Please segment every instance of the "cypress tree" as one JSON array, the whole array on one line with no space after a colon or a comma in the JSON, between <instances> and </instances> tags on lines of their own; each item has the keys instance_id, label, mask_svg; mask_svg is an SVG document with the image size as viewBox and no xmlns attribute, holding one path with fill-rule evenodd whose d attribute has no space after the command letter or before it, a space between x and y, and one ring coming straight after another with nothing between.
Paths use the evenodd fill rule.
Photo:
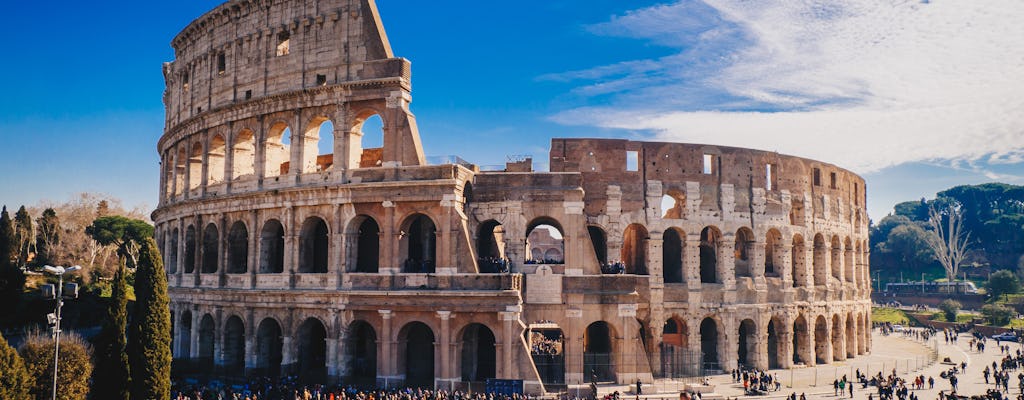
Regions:
<instances>
[{"instance_id":1,"label":"cypress tree","mask_svg":"<svg viewBox=\"0 0 1024 400\"><path fill-rule=\"evenodd\" d=\"M20 268L12 262L15 250L14 231L11 219L5 207L0 212L0 306L0 325L13 322L17 314L22 293L24 289L25 279L24 275Z\"/></svg>"},{"instance_id":2,"label":"cypress tree","mask_svg":"<svg viewBox=\"0 0 1024 400\"><path fill-rule=\"evenodd\" d=\"M165 399L170 397L171 348L171 326L166 275L156 241L151 237L147 237L143 243L136 272L135 288L136 300L132 325L130 330L131 334L130 354L132 355L132 398L138 400Z\"/></svg>"},{"instance_id":3,"label":"cypress tree","mask_svg":"<svg viewBox=\"0 0 1024 400\"><path fill-rule=\"evenodd\" d=\"M33 248L34 240L32 220L25 207L21 206L15 214L14 221L15 243L17 247L15 254L17 261L17 266L22 267L26 265Z\"/></svg>"},{"instance_id":4,"label":"cypress tree","mask_svg":"<svg viewBox=\"0 0 1024 400\"><path fill-rule=\"evenodd\" d=\"M10 347L4 337L0 333L0 399L21 400L30 400L29 390L34 385L28 372L22 359L14 349Z\"/></svg>"},{"instance_id":5,"label":"cypress tree","mask_svg":"<svg viewBox=\"0 0 1024 400\"><path fill-rule=\"evenodd\" d=\"M127 318L127 296L126 269L122 260L114 279L106 317L103 322L102 330L96 340L95 367L93 374L93 385L92 392L96 399L129 400L131 379L127 350L126 328Z\"/></svg>"}]
</instances>

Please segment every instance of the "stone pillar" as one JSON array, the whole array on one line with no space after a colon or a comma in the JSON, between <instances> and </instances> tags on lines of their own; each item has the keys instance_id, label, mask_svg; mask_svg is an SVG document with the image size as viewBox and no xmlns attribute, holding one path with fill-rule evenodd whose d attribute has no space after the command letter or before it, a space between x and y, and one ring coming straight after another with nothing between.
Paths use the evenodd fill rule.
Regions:
<instances>
[{"instance_id":1,"label":"stone pillar","mask_svg":"<svg viewBox=\"0 0 1024 400\"><path fill-rule=\"evenodd\" d=\"M282 335L282 374L286 371L290 374L296 372L296 350L293 344L293 338L290 333Z\"/></svg>"},{"instance_id":2,"label":"stone pillar","mask_svg":"<svg viewBox=\"0 0 1024 400\"><path fill-rule=\"evenodd\" d=\"M833 337L838 339L835 347L839 348L833 348L833 359L837 361L844 361L847 359L846 342L846 337L845 320L840 317L838 328L834 326L831 328L838 329L838 332L832 332Z\"/></svg>"},{"instance_id":3,"label":"stone pillar","mask_svg":"<svg viewBox=\"0 0 1024 400\"><path fill-rule=\"evenodd\" d=\"M776 355L779 364L779 368L788 369L793 367L793 333L787 331L777 330L777 334L778 338L777 347L778 354Z\"/></svg>"},{"instance_id":4,"label":"stone pillar","mask_svg":"<svg viewBox=\"0 0 1024 400\"><path fill-rule=\"evenodd\" d=\"M785 244L777 247L776 251L781 252L781 265L776 266L778 273L782 280L784 290L793 287L794 276L793 275L793 267L792 246L791 244Z\"/></svg>"},{"instance_id":5,"label":"stone pillar","mask_svg":"<svg viewBox=\"0 0 1024 400\"><path fill-rule=\"evenodd\" d=\"M380 253L379 269L381 273L388 274L394 274L400 272L401 263L398 259L399 244L401 239L400 233L395 227L395 204L390 201L384 201L382 204L385 209L385 216L381 232L382 238L379 249Z\"/></svg>"},{"instance_id":6,"label":"stone pillar","mask_svg":"<svg viewBox=\"0 0 1024 400\"><path fill-rule=\"evenodd\" d=\"M190 260L193 266L194 282L194 287L199 287L201 282L200 274L202 269L202 254L203 248L202 244L203 232L204 231L203 226L202 215L195 215L193 220L195 224L195 239L193 245L193 258Z\"/></svg>"},{"instance_id":7,"label":"stone pillar","mask_svg":"<svg viewBox=\"0 0 1024 400\"><path fill-rule=\"evenodd\" d=\"M234 129L233 124L230 120L228 123L228 132L224 135L225 143L223 163L224 163L222 180L225 182L225 193L232 193L232 184L234 180L234 146L237 139L237 133Z\"/></svg>"},{"instance_id":8,"label":"stone pillar","mask_svg":"<svg viewBox=\"0 0 1024 400\"><path fill-rule=\"evenodd\" d=\"M439 354L440 367L438 370L438 380L443 381L449 381L453 379L452 375L452 360L450 359L451 353L451 334L450 327L451 311L437 311L436 313L440 321L440 329L436 347Z\"/></svg>"},{"instance_id":9,"label":"stone pillar","mask_svg":"<svg viewBox=\"0 0 1024 400\"><path fill-rule=\"evenodd\" d=\"M755 239L755 241L750 243L749 253L749 265L751 276L753 280L755 288L759 291L763 291L767 290L767 284L765 279L766 253L765 249L766 243L763 239L759 240Z\"/></svg>"},{"instance_id":10,"label":"stone pillar","mask_svg":"<svg viewBox=\"0 0 1024 400\"><path fill-rule=\"evenodd\" d=\"M257 272L259 269L260 239L262 231L262 227L259 223L259 210L250 210L249 217L249 245L247 257L248 272L250 279L250 287L255 289L257 280Z\"/></svg>"},{"instance_id":11,"label":"stone pillar","mask_svg":"<svg viewBox=\"0 0 1024 400\"><path fill-rule=\"evenodd\" d=\"M569 322L567 329L564 333L565 337L565 382L570 385L587 383L589 378L585 376L585 371L583 371L583 341L582 310L576 309L566 309L566 317Z\"/></svg>"},{"instance_id":12,"label":"stone pillar","mask_svg":"<svg viewBox=\"0 0 1024 400\"><path fill-rule=\"evenodd\" d=\"M257 328L255 324L254 312L250 309L247 313L246 320L246 326L249 327L245 336L245 368L247 373L257 368L257 356L258 346L256 341L257 337Z\"/></svg>"},{"instance_id":13,"label":"stone pillar","mask_svg":"<svg viewBox=\"0 0 1024 400\"><path fill-rule=\"evenodd\" d=\"M181 286L182 278L184 274L184 255L186 230L186 226L184 218L178 218L178 225L177 248L174 250L178 253L175 259L176 262L175 269L176 282L175 286Z\"/></svg>"},{"instance_id":14,"label":"stone pillar","mask_svg":"<svg viewBox=\"0 0 1024 400\"><path fill-rule=\"evenodd\" d=\"M700 237L699 233L695 234L686 234L686 237L681 239L685 240L683 255L683 266L684 280L687 284L688 289L691 291L690 298L697 297L696 302L691 301L691 304L699 304L700 301L699 296L694 296L695 293L700 293L701 288L700 271Z\"/></svg>"},{"instance_id":15,"label":"stone pillar","mask_svg":"<svg viewBox=\"0 0 1024 400\"><path fill-rule=\"evenodd\" d=\"M223 310L219 307L215 307L214 312L214 338L213 342L214 356L214 365L220 367L224 365L226 356L223 344L224 330L224 321Z\"/></svg>"},{"instance_id":16,"label":"stone pillar","mask_svg":"<svg viewBox=\"0 0 1024 400\"><path fill-rule=\"evenodd\" d=\"M293 116L292 123L289 124L291 129L289 168L288 175L291 182L295 182L295 177L301 174L304 167L303 158L305 139L305 127L302 126L301 115L301 109L296 109Z\"/></svg>"},{"instance_id":17,"label":"stone pillar","mask_svg":"<svg viewBox=\"0 0 1024 400\"><path fill-rule=\"evenodd\" d=\"M717 257L717 272L719 280L723 285L723 290L727 293L735 290L735 262L734 251L735 235L732 233L722 235L721 240L716 249Z\"/></svg>"},{"instance_id":18,"label":"stone pillar","mask_svg":"<svg viewBox=\"0 0 1024 400\"><path fill-rule=\"evenodd\" d=\"M257 185L258 189L262 189L264 180L266 176L266 150L267 128L264 123L264 116L260 114L257 118L258 122L256 131L253 138L254 146L254 176L257 180Z\"/></svg>"},{"instance_id":19,"label":"stone pillar","mask_svg":"<svg viewBox=\"0 0 1024 400\"><path fill-rule=\"evenodd\" d=\"M454 240L453 222L453 207L456 203L455 194L444 194L443 198L440 202L441 206L441 214L439 217L439 226L436 227L435 240L435 245L437 248L435 259L435 272L441 274L449 274L458 272L453 240ZM469 264L473 264L472 259Z\"/></svg>"},{"instance_id":20,"label":"stone pillar","mask_svg":"<svg viewBox=\"0 0 1024 400\"><path fill-rule=\"evenodd\" d=\"M502 312L499 316L503 323L503 339L502 372L497 376L501 376L507 379L513 379L515 376L512 366L513 356L513 350L518 340L518 336L513 333L513 322L518 319L517 313L513 312Z\"/></svg>"},{"instance_id":21,"label":"stone pillar","mask_svg":"<svg viewBox=\"0 0 1024 400\"><path fill-rule=\"evenodd\" d=\"M754 336L756 341L755 346L754 358L753 363L756 369L763 370L768 370L769 365L768 358L768 336L766 330L762 330L759 326L755 335Z\"/></svg>"},{"instance_id":22,"label":"stone pillar","mask_svg":"<svg viewBox=\"0 0 1024 400\"><path fill-rule=\"evenodd\" d=\"M720 313L721 323L719 334L718 350L719 354L719 361L722 366L723 370L728 371L738 368L738 355L737 351L739 342L738 337L738 328L735 315L731 313L725 314Z\"/></svg>"},{"instance_id":23,"label":"stone pillar","mask_svg":"<svg viewBox=\"0 0 1024 400\"><path fill-rule=\"evenodd\" d=\"M326 364L328 379L329 381L336 382L340 376L338 372L340 368L338 364L340 359L339 354L341 341L339 339L341 336L342 326L339 322L339 311L336 309L329 309L329 322L328 332L334 332L333 336L329 334L325 337L326 347Z\"/></svg>"},{"instance_id":24,"label":"stone pillar","mask_svg":"<svg viewBox=\"0 0 1024 400\"><path fill-rule=\"evenodd\" d=\"M220 230L219 228L218 249L217 261L218 263L217 272L219 279L219 287L223 287L226 286L227 277L226 276L229 248L229 239L230 227L228 224L228 219L226 213L221 213L218 219Z\"/></svg>"},{"instance_id":25,"label":"stone pillar","mask_svg":"<svg viewBox=\"0 0 1024 400\"><path fill-rule=\"evenodd\" d=\"M285 220L286 220L284 240L284 273L289 276L289 287L294 288L297 273L298 255L298 232L301 228L297 226L298 222L296 216L295 207L290 204L285 204Z\"/></svg>"},{"instance_id":26,"label":"stone pillar","mask_svg":"<svg viewBox=\"0 0 1024 400\"><path fill-rule=\"evenodd\" d=\"M393 315L392 310L377 310L382 318L381 335L379 339L380 353L378 360L378 376L382 378L392 379L396 378L393 364L394 360L392 353L394 345L394 338L392 334L392 319Z\"/></svg>"},{"instance_id":27,"label":"stone pillar","mask_svg":"<svg viewBox=\"0 0 1024 400\"><path fill-rule=\"evenodd\" d=\"M346 247L342 211L340 205L336 204L332 207L332 213L334 220L332 224L334 227L332 230L331 239L332 245L330 251L330 263L329 270L335 273L337 283L337 287L340 288L343 273L346 268L345 256L346 252ZM337 165L336 159L334 164Z\"/></svg>"},{"instance_id":28,"label":"stone pillar","mask_svg":"<svg viewBox=\"0 0 1024 400\"><path fill-rule=\"evenodd\" d=\"M190 351L189 358L193 360L199 357L198 349L199 329L199 321L200 319L199 314L200 314L197 307L193 307L192 313L192 319L190 337L190 345L189 349Z\"/></svg>"}]
</instances>

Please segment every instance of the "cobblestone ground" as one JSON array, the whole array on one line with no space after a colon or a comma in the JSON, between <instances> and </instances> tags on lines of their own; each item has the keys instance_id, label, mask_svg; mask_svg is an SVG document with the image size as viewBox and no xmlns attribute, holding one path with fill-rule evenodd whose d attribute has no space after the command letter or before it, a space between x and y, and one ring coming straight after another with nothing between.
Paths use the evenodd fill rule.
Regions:
<instances>
[{"instance_id":1,"label":"cobblestone ground","mask_svg":"<svg viewBox=\"0 0 1024 400\"><path fill-rule=\"evenodd\" d=\"M845 361L814 367L769 371L783 382L781 390L766 396L743 396L742 384L733 382L730 375L713 376L709 379L716 387L716 393L728 398L761 399L782 399L795 392L799 396L802 392L810 399L829 399L850 398L849 394L835 396L832 385L833 380L845 375L852 379L857 369L869 375L874 375L881 371L887 376L895 367L898 375L911 382L914 376L935 377L935 389L911 390L922 400L938 399L939 390L949 393L950 387L948 380L940 378L940 373L952 367L940 362L947 357L954 363L967 362L966 372L959 374L959 394L968 396L982 394L995 386L986 384L981 370L1004 357L994 341L988 340L984 353L969 350L970 334L961 334L957 343L945 344L941 334L927 342L905 337L898 334L883 336L876 329L873 333L872 354ZM639 397L649 399L677 399L678 385L669 383L644 384L645 395ZM853 399L867 399L870 393L873 399L878 400L877 388L872 387L864 388L856 384ZM617 390L629 394L624 397L631 400L636 397L628 386L607 386L600 389L601 394L610 393ZM1011 371L1011 385L1008 398L1017 398L1021 393L1014 383L1019 371ZM1011 344L1011 351L1024 348L1018 344ZM936 350L938 363L931 361Z\"/></svg>"}]
</instances>

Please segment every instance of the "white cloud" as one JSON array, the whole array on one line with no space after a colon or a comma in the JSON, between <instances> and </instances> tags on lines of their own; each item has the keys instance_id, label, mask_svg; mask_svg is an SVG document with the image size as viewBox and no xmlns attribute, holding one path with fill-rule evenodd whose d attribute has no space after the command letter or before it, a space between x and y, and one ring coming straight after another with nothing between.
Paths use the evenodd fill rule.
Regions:
<instances>
[{"instance_id":1,"label":"white cloud","mask_svg":"<svg viewBox=\"0 0 1024 400\"><path fill-rule=\"evenodd\" d=\"M582 96L614 94L608 105L568 110L552 118L566 124L649 130L654 139L751 147L825 160L861 172L872 172L888 166L915 161L981 161L997 165L1024 161L1024 41L1024 3L1017 0L965 1L941 0L929 2L861 0L829 1L770 1L708 0L704 3L689 1L637 10L590 28L594 33L638 38L679 49L677 54L653 60L626 60L617 64L543 77L580 83L573 93Z\"/></svg>"}]
</instances>

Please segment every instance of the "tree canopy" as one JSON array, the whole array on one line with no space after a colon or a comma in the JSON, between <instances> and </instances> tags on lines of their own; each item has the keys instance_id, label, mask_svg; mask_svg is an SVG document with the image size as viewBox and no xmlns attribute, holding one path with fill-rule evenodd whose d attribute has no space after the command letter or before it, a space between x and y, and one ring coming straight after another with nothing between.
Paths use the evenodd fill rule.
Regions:
<instances>
[{"instance_id":1,"label":"tree canopy","mask_svg":"<svg viewBox=\"0 0 1024 400\"><path fill-rule=\"evenodd\" d=\"M1000 270L991 275L985 286L993 299L997 299L1002 296L1008 294L1014 294L1019 292L1021 287L1020 282L1015 274L1007 270Z\"/></svg>"},{"instance_id":2,"label":"tree canopy","mask_svg":"<svg viewBox=\"0 0 1024 400\"><path fill-rule=\"evenodd\" d=\"M91 225L86 228L86 233L101 245L112 245L117 247L120 255L130 260L130 267L135 268L139 248L146 239L152 237L154 233L154 227L144 221L115 215L113 216L102 216L95 219Z\"/></svg>"}]
</instances>

